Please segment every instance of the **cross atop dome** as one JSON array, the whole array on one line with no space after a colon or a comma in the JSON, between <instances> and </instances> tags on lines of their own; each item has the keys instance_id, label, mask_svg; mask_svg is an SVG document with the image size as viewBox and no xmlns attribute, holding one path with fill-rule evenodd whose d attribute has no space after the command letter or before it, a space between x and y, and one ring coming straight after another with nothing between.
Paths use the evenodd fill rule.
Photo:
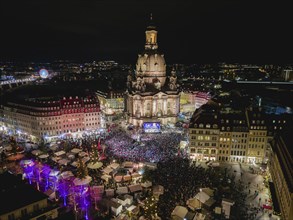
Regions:
<instances>
[{"instance_id":1,"label":"cross atop dome","mask_svg":"<svg viewBox=\"0 0 293 220\"><path fill-rule=\"evenodd\" d=\"M153 17L151 12L150 17L150 24L147 28L146 33L145 31L146 35L146 40L145 49L148 50L156 50L158 48L157 39L157 32L156 27L153 23Z\"/></svg>"}]
</instances>

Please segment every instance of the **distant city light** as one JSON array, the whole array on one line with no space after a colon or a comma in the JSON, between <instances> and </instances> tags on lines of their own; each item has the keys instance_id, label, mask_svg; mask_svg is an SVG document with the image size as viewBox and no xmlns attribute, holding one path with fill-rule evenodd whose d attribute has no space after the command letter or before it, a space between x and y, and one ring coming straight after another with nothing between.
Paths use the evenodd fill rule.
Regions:
<instances>
[{"instance_id":1,"label":"distant city light","mask_svg":"<svg viewBox=\"0 0 293 220\"><path fill-rule=\"evenodd\" d=\"M47 78L49 74L47 70L45 69L41 69L39 72L40 77L44 79Z\"/></svg>"}]
</instances>

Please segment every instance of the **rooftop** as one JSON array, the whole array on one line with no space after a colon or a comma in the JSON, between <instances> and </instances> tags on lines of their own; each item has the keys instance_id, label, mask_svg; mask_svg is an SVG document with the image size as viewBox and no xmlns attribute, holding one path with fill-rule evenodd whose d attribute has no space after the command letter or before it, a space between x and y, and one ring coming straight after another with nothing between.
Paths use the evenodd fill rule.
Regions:
<instances>
[{"instance_id":1,"label":"rooftop","mask_svg":"<svg viewBox=\"0 0 293 220\"><path fill-rule=\"evenodd\" d=\"M4 214L28 205L41 200L49 198L45 194L38 191L32 187L32 186L25 183L18 177L8 172L6 172L0 175L0 186L1 190L0 195L0 215ZM12 199L7 199L7 198L11 198Z\"/></svg>"}]
</instances>

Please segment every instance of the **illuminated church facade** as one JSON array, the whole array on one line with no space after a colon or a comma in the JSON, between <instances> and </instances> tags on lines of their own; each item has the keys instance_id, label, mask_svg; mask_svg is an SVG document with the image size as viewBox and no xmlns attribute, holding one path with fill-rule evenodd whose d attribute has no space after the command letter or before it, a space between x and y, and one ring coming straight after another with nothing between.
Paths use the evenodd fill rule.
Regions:
<instances>
[{"instance_id":1,"label":"illuminated church facade","mask_svg":"<svg viewBox=\"0 0 293 220\"><path fill-rule=\"evenodd\" d=\"M142 54L138 54L138 59L136 65L136 70L133 78L131 71L127 77L126 108L128 118L128 122L136 126L141 126L145 122L159 122L165 125L169 123L173 124L176 123L178 114L180 109L180 95L178 89L177 78L175 70L173 69L170 76L166 77L166 64L164 55L158 51L157 36L157 27L152 24L147 27L145 48Z\"/></svg>"}]
</instances>

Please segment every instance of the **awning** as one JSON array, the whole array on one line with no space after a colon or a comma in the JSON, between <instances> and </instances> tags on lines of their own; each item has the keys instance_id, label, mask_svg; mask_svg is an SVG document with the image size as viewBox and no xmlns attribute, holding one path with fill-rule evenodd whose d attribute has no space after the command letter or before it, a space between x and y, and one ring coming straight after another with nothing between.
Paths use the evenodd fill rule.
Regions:
<instances>
[{"instance_id":1,"label":"awning","mask_svg":"<svg viewBox=\"0 0 293 220\"><path fill-rule=\"evenodd\" d=\"M273 182L269 182L269 187L272 198L273 206L274 211L277 213L281 213L279 205L277 198L275 187Z\"/></svg>"}]
</instances>

